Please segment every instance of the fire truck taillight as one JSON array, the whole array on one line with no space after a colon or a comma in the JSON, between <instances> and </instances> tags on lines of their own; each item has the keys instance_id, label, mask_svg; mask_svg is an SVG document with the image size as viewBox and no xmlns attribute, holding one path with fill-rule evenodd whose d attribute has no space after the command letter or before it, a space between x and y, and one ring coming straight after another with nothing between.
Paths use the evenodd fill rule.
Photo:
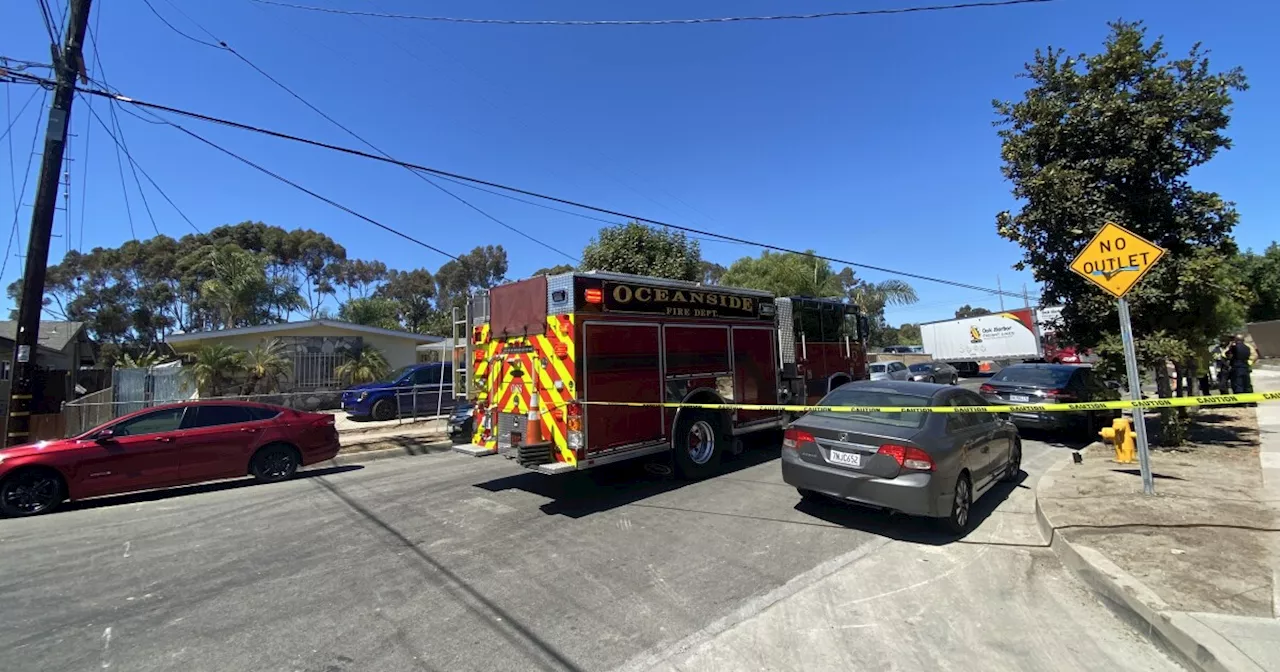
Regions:
<instances>
[{"instance_id":1,"label":"fire truck taillight","mask_svg":"<svg viewBox=\"0 0 1280 672\"><path fill-rule=\"evenodd\" d=\"M568 448L576 454L578 459L582 459L584 450L582 405L575 401L571 401L566 406L565 410L566 436Z\"/></svg>"},{"instance_id":2,"label":"fire truck taillight","mask_svg":"<svg viewBox=\"0 0 1280 672\"><path fill-rule=\"evenodd\" d=\"M599 288L589 288L584 291L584 299L586 303L593 304L603 304L603 290Z\"/></svg>"}]
</instances>

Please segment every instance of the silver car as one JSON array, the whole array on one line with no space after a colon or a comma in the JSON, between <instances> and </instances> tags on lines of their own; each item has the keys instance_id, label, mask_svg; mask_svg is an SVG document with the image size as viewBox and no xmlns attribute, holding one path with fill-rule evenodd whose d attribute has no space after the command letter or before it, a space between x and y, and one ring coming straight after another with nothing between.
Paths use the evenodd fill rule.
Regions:
<instances>
[{"instance_id":1,"label":"silver car","mask_svg":"<svg viewBox=\"0 0 1280 672\"><path fill-rule=\"evenodd\" d=\"M904 363L896 361L889 361L887 362L874 362L869 365L870 380L876 381L881 380L910 380L910 372L908 368Z\"/></svg>"},{"instance_id":2,"label":"silver car","mask_svg":"<svg viewBox=\"0 0 1280 672\"><path fill-rule=\"evenodd\" d=\"M910 380L918 382L927 382L949 384L958 384L958 370L950 364L940 361L933 361L913 364L908 367L910 372Z\"/></svg>"},{"instance_id":3,"label":"silver car","mask_svg":"<svg viewBox=\"0 0 1280 672\"><path fill-rule=\"evenodd\" d=\"M940 520L948 530L959 535L969 529L971 504L1001 480L1015 480L1020 473L1021 445L1016 426L1000 415L983 412L946 413L920 412L890 413L871 410L865 407L905 406L922 407L959 406L983 406L988 403L975 393L962 388L927 383L858 381L838 387L818 403L823 406L853 406L865 408L859 412L813 411L796 420L785 430L781 460L783 480L807 499L825 498Z\"/></svg>"}]
</instances>

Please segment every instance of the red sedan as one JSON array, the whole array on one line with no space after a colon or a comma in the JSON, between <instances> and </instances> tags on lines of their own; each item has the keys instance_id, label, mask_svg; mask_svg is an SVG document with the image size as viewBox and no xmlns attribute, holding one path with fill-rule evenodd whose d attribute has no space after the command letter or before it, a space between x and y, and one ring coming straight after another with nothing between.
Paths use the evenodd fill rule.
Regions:
<instances>
[{"instance_id":1,"label":"red sedan","mask_svg":"<svg viewBox=\"0 0 1280 672\"><path fill-rule=\"evenodd\" d=\"M77 437L0 449L0 516L28 516L52 511L65 501L251 475L261 482L274 482L291 478L299 467L332 459L340 449L334 416L254 403L209 401L183 403L149 408L117 419Z\"/></svg>"}]
</instances>

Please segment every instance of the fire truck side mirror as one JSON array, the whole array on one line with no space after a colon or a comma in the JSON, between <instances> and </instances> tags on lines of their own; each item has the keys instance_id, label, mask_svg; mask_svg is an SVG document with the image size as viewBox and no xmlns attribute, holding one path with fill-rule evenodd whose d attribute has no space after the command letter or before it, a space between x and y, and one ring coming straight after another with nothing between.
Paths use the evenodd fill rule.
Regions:
<instances>
[{"instance_id":1,"label":"fire truck side mirror","mask_svg":"<svg viewBox=\"0 0 1280 672\"><path fill-rule=\"evenodd\" d=\"M857 319L858 337L859 341L864 341L869 337L870 327L869 320L866 315L859 315Z\"/></svg>"}]
</instances>

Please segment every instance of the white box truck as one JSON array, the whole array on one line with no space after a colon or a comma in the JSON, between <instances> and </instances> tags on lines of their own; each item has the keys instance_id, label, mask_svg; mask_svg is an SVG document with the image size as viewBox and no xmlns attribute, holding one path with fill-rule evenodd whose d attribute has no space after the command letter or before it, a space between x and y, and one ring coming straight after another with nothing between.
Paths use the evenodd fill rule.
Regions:
<instances>
[{"instance_id":1,"label":"white box truck","mask_svg":"<svg viewBox=\"0 0 1280 672\"><path fill-rule=\"evenodd\" d=\"M970 375L998 370L999 366L1013 362L1045 359L1045 350L1041 329L1042 317L1030 307L971 317L920 324L924 350L936 359L950 363L963 373Z\"/></svg>"}]
</instances>

